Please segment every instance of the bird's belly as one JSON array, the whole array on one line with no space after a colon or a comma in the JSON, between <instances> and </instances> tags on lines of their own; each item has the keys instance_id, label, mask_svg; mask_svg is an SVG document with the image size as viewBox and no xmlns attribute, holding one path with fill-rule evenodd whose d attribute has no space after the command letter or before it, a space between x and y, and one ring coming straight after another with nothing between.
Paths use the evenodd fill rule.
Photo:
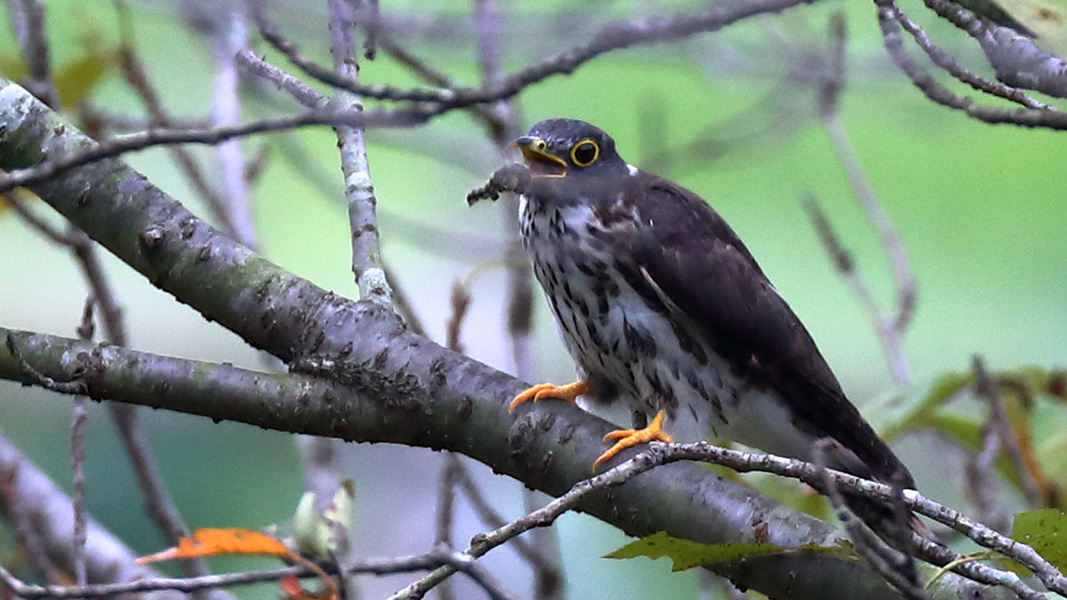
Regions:
<instances>
[{"instance_id":1,"label":"bird's belly","mask_svg":"<svg viewBox=\"0 0 1067 600\"><path fill-rule=\"evenodd\" d=\"M814 438L800 431L774 391L752 385L739 370L717 354L692 323L683 322L644 288L639 293L640 281L628 280L611 252L583 234L571 221L582 222L584 215L529 213L523 207L523 240L533 259L534 273L543 288L565 345L577 364L581 376L610 383L610 394L594 392L585 404L591 411L626 426L625 414L635 410L651 415L661 410L666 412L665 431L678 441L685 442L721 437L769 452L807 459Z\"/></svg>"},{"instance_id":2,"label":"bird's belly","mask_svg":"<svg viewBox=\"0 0 1067 600\"><path fill-rule=\"evenodd\" d=\"M757 448L763 451L808 460L815 438L794 426L794 419L775 390L754 385L704 343L700 342L706 361L699 360L700 353L695 354L682 348L676 331L664 317L652 312L632 326L652 332L659 347L655 356L636 356L630 368L633 380L637 383L633 404L651 414L664 409L667 414L665 429L677 442L691 442L717 438L722 438Z\"/></svg>"}]
</instances>

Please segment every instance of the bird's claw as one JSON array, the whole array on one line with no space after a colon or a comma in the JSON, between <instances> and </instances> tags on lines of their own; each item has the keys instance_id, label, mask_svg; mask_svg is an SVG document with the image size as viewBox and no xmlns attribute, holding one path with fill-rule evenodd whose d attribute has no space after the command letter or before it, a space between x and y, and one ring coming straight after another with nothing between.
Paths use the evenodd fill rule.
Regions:
<instances>
[{"instance_id":1,"label":"bird's claw","mask_svg":"<svg viewBox=\"0 0 1067 600\"><path fill-rule=\"evenodd\" d=\"M592 469L595 473L600 464L610 459L623 450L638 444L656 441L670 443L674 440L661 429L665 414L661 410L649 425L642 429L623 429L610 432L604 436L603 441L619 440L612 447L601 455L594 463Z\"/></svg>"},{"instance_id":2,"label":"bird's claw","mask_svg":"<svg viewBox=\"0 0 1067 600\"><path fill-rule=\"evenodd\" d=\"M575 402L577 398L588 390L588 384L583 380L566 385L558 386L548 383L534 385L516 396L510 404L508 409L510 413L519 405L528 401L536 402L548 398L561 399L571 403Z\"/></svg>"}]
</instances>

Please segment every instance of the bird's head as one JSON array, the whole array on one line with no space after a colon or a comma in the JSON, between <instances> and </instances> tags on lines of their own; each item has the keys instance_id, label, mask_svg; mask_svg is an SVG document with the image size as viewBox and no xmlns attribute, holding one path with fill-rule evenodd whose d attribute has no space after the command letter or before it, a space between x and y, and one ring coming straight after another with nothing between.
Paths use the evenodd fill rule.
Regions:
<instances>
[{"instance_id":1,"label":"bird's head","mask_svg":"<svg viewBox=\"0 0 1067 600\"><path fill-rule=\"evenodd\" d=\"M521 151L527 166L535 178L550 178L570 181L590 182L607 176L627 173L627 165L616 152L614 140L602 130L588 123L577 120L557 118L542 121L536 124L523 136L514 141L514 145Z\"/></svg>"}]
</instances>

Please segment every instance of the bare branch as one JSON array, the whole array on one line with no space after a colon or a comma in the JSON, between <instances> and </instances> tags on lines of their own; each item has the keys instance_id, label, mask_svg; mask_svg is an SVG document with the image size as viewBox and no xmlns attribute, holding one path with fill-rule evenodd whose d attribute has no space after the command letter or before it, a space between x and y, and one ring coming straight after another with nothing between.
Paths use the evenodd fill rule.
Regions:
<instances>
[{"instance_id":1,"label":"bare branch","mask_svg":"<svg viewBox=\"0 0 1067 600\"><path fill-rule=\"evenodd\" d=\"M213 31L215 71L211 110L213 127L222 127L239 125L241 113L238 90L239 81L235 55L247 46L247 35L244 17L239 10L224 10L215 16ZM241 151L240 138L232 138L215 145L215 155L221 172L222 186L221 194L224 211L223 229L241 243L251 248L256 248L257 244L255 231L252 224L248 185L245 175L245 161Z\"/></svg>"},{"instance_id":2,"label":"bare branch","mask_svg":"<svg viewBox=\"0 0 1067 600\"><path fill-rule=\"evenodd\" d=\"M452 534L452 529L454 514L456 483L457 472L460 467L459 458L454 452L444 452L437 492L437 502L435 514L435 524L434 549L440 551L451 551L453 547ZM451 580L445 580L438 586L437 593L439 600L452 600L453 596L452 591Z\"/></svg>"},{"instance_id":3,"label":"bare branch","mask_svg":"<svg viewBox=\"0 0 1067 600\"><path fill-rule=\"evenodd\" d=\"M557 518L575 507L585 497L597 491L620 485L637 475L663 463L664 454L649 450L602 474L578 483L569 491L540 509L487 533L476 535L464 555L472 559L476 559L506 542L532 529L551 525ZM437 569L425 577L390 596L387 600L416 600L456 571L455 566L447 565Z\"/></svg>"},{"instance_id":4,"label":"bare branch","mask_svg":"<svg viewBox=\"0 0 1067 600\"><path fill-rule=\"evenodd\" d=\"M475 482L469 471L463 463L459 463L456 474L457 484L463 492L471 506L485 525L494 528L502 527L506 521L489 503ZM542 555L541 550L527 543L525 538L516 538L511 541L511 548L521 557L539 570L548 571L553 569L554 562L550 557Z\"/></svg>"},{"instance_id":5,"label":"bare branch","mask_svg":"<svg viewBox=\"0 0 1067 600\"><path fill-rule=\"evenodd\" d=\"M368 0L369 15L365 27L366 35L363 46L364 50L364 58L368 60L373 60L376 56L377 46L382 24L379 6L379 0Z\"/></svg>"},{"instance_id":6,"label":"bare branch","mask_svg":"<svg viewBox=\"0 0 1067 600\"><path fill-rule=\"evenodd\" d=\"M417 77L430 84L442 88L448 88L459 87L457 83L422 59L416 56L387 37L382 37L378 42L378 47L384 50L388 55L410 71ZM473 105L467 108L473 116L489 130L504 130L503 125L492 111L481 105Z\"/></svg>"},{"instance_id":7,"label":"bare branch","mask_svg":"<svg viewBox=\"0 0 1067 600\"><path fill-rule=\"evenodd\" d=\"M17 192L5 192L0 194L0 202L11 208L30 227L47 238L53 243L60 245L69 245L71 241L66 233L59 230L26 206L25 202L19 198Z\"/></svg>"},{"instance_id":8,"label":"bare branch","mask_svg":"<svg viewBox=\"0 0 1067 600\"><path fill-rule=\"evenodd\" d=\"M846 37L844 18L839 13L831 21L832 50L830 64L820 95L823 120L836 154L844 169L856 199L867 220L875 230L884 248L892 272L897 294L896 316L885 318L877 308L872 317L878 329L893 375L898 384L907 385L910 379L906 360L903 355L899 338L906 330L912 318L916 300L915 278L905 249L899 235L878 199L851 143L839 115L837 98L842 88L845 75L844 52Z\"/></svg>"},{"instance_id":9,"label":"bare branch","mask_svg":"<svg viewBox=\"0 0 1067 600\"><path fill-rule=\"evenodd\" d=\"M757 0L748 2L730 2L714 5L702 13L662 19L652 19L607 27L594 37L590 44L573 49L545 62L504 78L490 89L468 88L437 90L398 90L382 85L367 86L336 77L334 73L321 67L311 68L310 63L293 61L314 76L353 93L376 99L412 101L418 103L412 108L392 111L382 110L367 112L312 111L297 115L216 128L179 130L157 129L131 135L41 163L35 167L11 171L0 179L0 192L44 182L74 168L132 151L160 145L184 143L216 144L239 137L317 125L360 127L398 127L418 124L449 110L510 98L526 87L555 74L569 73L585 62L610 51L645 44L676 40L702 33L716 31L737 21L759 14L778 12L811 0ZM267 40L274 42L279 40L266 31ZM0 79L0 92L4 85Z\"/></svg>"},{"instance_id":10,"label":"bare branch","mask_svg":"<svg viewBox=\"0 0 1067 600\"><path fill-rule=\"evenodd\" d=\"M1004 402L997 385L990 376L981 357L976 354L972 359L972 370L975 376L975 391L986 400L989 406L989 426L995 433L1018 475L1021 489L1030 508L1035 509L1041 506L1041 494L1027 465L1017 437L1012 429L1005 407Z\"/></svg>"},{"instance_id":11,"label":"bare branch","mask_svg":"<svg viewBox=\"0 0 1067 600\"><path fill-rule=\"evenodd\" d=\"M1061 58L1047 53L1038 48L1030 38L1020 34L1010 27L1001 26L987 19L973 15L951 0L924 0L926 6L942 17L966 32L979 43L998 78L1006 84L1035 90L1061 98L1067 97L1067 63Z\"/></svg>"},{"instance_id":12,"label":"bare branch","mask_svg":"<svg viewBox=\"0 0 1067 600\"><path fill-rule=\"evenodd\" d=\"M377 202L370 173L363 128L338 126L336 131L345 183L345 194L349 217L352 253L352 269L358 285L361 298L387 306L392 306L391 291L383 268L376 211ZM337 76L357 81L358 69L354 37L353 6L348 0L328 0L329 13L330 48ZM358 95L339 91L334 100L347 112L363 112L363 106Z\"/></svg>"},{"instance_id":13,"label":"bare branch","mask_svg":"<svg viewBox=\"0 0 1067 600\"><path fill-rule=\"evenodd\" d=\"M290 576L301 577L319 577L315 572L304 566L291 566L268 570L232 573L183 578L168 578L156 576L130 582L73 586L50 585L44 586L26 584L14 576L0 564L0 582L9 588L19 597L28 600L43 599L94 598L153 591L192 593L200 591L279 580ZM478 565L465 560L456 553L431 552L426 554L385 559L373 559L361 560L349 567L345 574L365 574L382 575L434 569L444 564L452 564L481 584L481 580L491 586L497 585ZM177 600L185 596L177 594L166 594L162 596L152 595L153 600ZM336 575L336 569L330 565L323 565L323 571ZM498 597L507 597L505 593Z\"/></svg>"},{"instance_id":14,"label":"bare branch","mask_svg":"<svg viewBox=\"0 0 1067 600\"><path fill-rule=\"evenodd\" d=\"M8 10L12 26L21 49L21 53L28 73L25 83L30 92L41 99L49 106L58 108L59 98L54 85L50 56L51 52L44 26L44 4L42 0L7 0Z\"/></svg>"},{"instance_id":15,"label":"bare branch","mask_svg":"<svg viewBox=\"0 0 1067 600\"><path fill-rule=\"evenodd\" d=\"M76 395L73 402L70 447L73 491L72 500L72 510L74 521L72 536L72 542L74 551L73 562L74 580L76 585L83 586L87 584L85 548L87 537L87 524L85 512L85 476L84 467L86 455L85 446L85 428L88 416L86 408L88 398L82 395ZM95 302L91 296L85 299L81 321L76 329L80 339L91 342L94 332L93 309Z\"/></svg>"},{"instance_id":16,"label":"bare branch","mask_svg":"<svg viewBox=\"0 0 1067 600\"><path fill-rule=\"evenodd\" d=\"M153 128L186 128L188 124L177 123L165 108L149 75L147 68L140 59L137 53L131 15L129 9L124 0L115 0L120 39L118 54L120 69L127 83L135 92L148 114L149 122L138 129ZM205 203L213 216L221 223L227 222L227 211L223 201L209 183L202 169L190 151L178 145L168 146L168 152L194 191ZM204 127L210 127L212 123L206 122Z\"/></svg>"},{"instance_id":17,"label":"bare branch","mask_svg":"<svg viewBox=\"0 0 1067 600\"><path fill-rule=\"evenodd\" d=\"M403 382L405 402L422 402L422 393L412 388L414 374L394 374L387 365L381 379L368 382L376 391L365 399L345 385L299 374L273 374L135 352L115 346L94 346L50 336L18 334L19 348L51 376L72 368L50 363L49 356L87 356L93 362L87 395L99 399L103 390L114 400L138 402L217 419L228 419L300 433L325 434L352 440L416 443L462 452L486 463L498 471L520 475L526 483L554 495L564 493L558 486L572 477L575 482L587 476L592 460L604 450L598 439L613 426L566 403L543 403L509 418L504 402L491 399L510 397L521 385L500 375L472 377L481 366L467 358L459 370L468 374L456 397L439 387L431 414L468 414L467 419L435 419L401 402L385 381ZM764 541L788 547L815 542L832 545L839 534L822 522L786 509L738 485L714 476L697 465L675 464L644 475L614 492L609 502L601 495L582 503L582 510L612 522L632 535L647 535L659 530L707 543L751 540L757 528ZM790 475L800 474L805 463L699 445L668 448L672 460L706 459L750 470L795 469ZM772 591L787 580L790 589L809 589L808 569L797 575L797 562L781 573L775 563L752 560L745 570L719 570L742 585ZM880 498L892 492L886 487L842 475L837 483L843 490L864 489ZM530 428L539 434L522 438L521 449L501 453L509 434ZM0 348L0 378L26 378ZM432 357L418 358L393 352L408 370L440 362ZM829 556L814 555L802 562L820 571L836 560ZM406 333L381 333L401 346L410 348ZM945 512L943 516L973 526L954 512ZM942 580L942 586L959 587L960 581ZM827 584L825 573L817 578L819 587ZM807 473L816 484L818 476L813 469ZM483 428L499 418L495 430ZM752 568L758 564L760 576L754 579ZM512 466L529 462L529 470ZM166 394L145 392L166 388ZM982 577L976 566L969 574ZM440 368L451 367L447 358ZM982 580L997 581L991 574Z\"/></svg>"},{"instance_id":18,"label":"bare branch","mask_svg":"<svg viewBox=\"0 0 1067 600\"><path fill-rule=\"evenodd\" d=\"M974 100L957 95L936 81L909 56L903 45L897 16L900 11L894 0L875 0L884 44L894 62L923 93L932 101L963 112L974 119L991 124L1008 124L1026 127L1039 127L1060 130L1067 129L1067 113L1055 110L1046 110L1026 108L1002 108L978 104Z\"/></svg>"},{"instance_id":19,"label":"bare branch","mask_svg":"<svg viewBox=\"0 0 1067 600\"><path fill-rule=\"evenodd\" d=\"M826 463L827 454L832 451L832 444L828 439L818 440L813 450L813 465L821 473L823 481L823 489L831 502L839 519L843 524L856 551L878 572L892 585L899 590L910 600L928 600L928 596L917 576L912 557L889 547L850 510L833 477L829 475ZM907 529L907 515L903 523L897 524Z\"/></svg>"},{"instance_id":20,"label":"bare branch","mask_svg":"<svg viewBox=\"0 0 1067 600\"><path fill-rule=\"evenodd\" d=\"M281 36L267 21L259 7L252 12L264 38L310 76L334 87L344 89L366 98L385 100L437 103L452 108L461 108L476 104L490 103L511 98L528 86L554 75L571 73L586 62L611 51L656 43L675 41L703 33L717 31L734 22L759 14L780 12L812 0L756 0L745 2L715 3L699 13L674 15L670 17L643 19L632 22L608 25L594 35L588 44L576 47L514 74L503 77L498 82L482 88L420 89L403 90L380 84L366 85L339 76L334 72L305 59L296 46Z\"/></svg>"},{"instance_id":21,"label":"bare branch","mask_svg":"<svg viewBox=\"0 0 1067 600\"><path fill-rule=\"evenodd\" d=\"M977 519L998 531L1005 531L1009 523L1008 515L996 504L995 458L1001 449L1000 438L991 422L987 421L982 431L982 449L967 462L964 475L964 489L967 498L974 508Z\"/></svg>"},{"instance_id":22,"label":"bare branch","mask_svg":"<svg viewBox=\"0 0 1067 600\"><path fill-rule=\"evenodd\" d=\"M867 312L869 318L874 325L891 374L898 385L907 385L910 379L907 359L903 352L900 336L895 327L893 317L882 313L872 290L855 264L850 252L844 248L838 235L834 230L824 210L812 194L805 193L801 195L801 203L833 264L845 279L857 299Z\"/></svg>"},{"instance_id":23,"label":"bare branch","mask_svg":"<svg viewBox=\"0 0 1067 600\"><path fill-rule=\"evenodd\" d=\"M400 285L396 275L388 265L384 265L384 270L388 281L392 290L392 297L394 308L398 314L402 317L409 330L421 336L426 335L425 328L408 297L404 287Z\"/></svg>"},{"instance_id":24,"label":"bare branch","mask_svg":"<svg viewBox=\"0 0 1067 600\"><path fill-rule=\"evenodd\" d=\"M532 266L525 257L519 235L518 198L508 193L499 207L509 239L505 252L507 303L506 316L508 341L515 376L526 381L533 380L535 375L530 343L533 320L533 307ZM530 533L528 543L529 551L519 554L527 559L533 569L533 597L537 600L557 600L563 597L563 572L560 562L559 542L557 532L551 529L540 529ZM482 76L482 86L487 88L504 80L501 36L502 20L499 7L494 0L474 0L474 14L479 43L477 57ZM503 158L508 158L510 142L521 134L514 100L508 99L493 103L488 110L494 119L486 122L487 133ZM521 491L524 509L528 512L536 511L544 502L537 492L524 487Z\"/></svg>"},{"instance_id":25,"label":"bare branch","mask_svg":"<svg viewBox=\"0 0 1067 600\"><path fill-rule=\"evenodd\" d=\"M901 26L914 38L916 42L927 54L933 63L964 83L979 91L1017 103L1028 108L1047 110L1058 110L1053 107L1037 101L1018 89L993 81L984 78L958 64L952 56L942 50L929 39L924 30L911 20L904 11L898 8L896 17Z\"/></svg>"},{"instance_id":26,"label":"bare branch","mask_svg":"<svg viewBox=\"0 0 1067 600\"><path fill-rule=\"evenodd\" d=\"M231 139L264 133L279 132L303 127L329 125L342 125L364 127L406 127L422 123L437 113L436 109L415 110L403 111L340 112L331 110L313 110L289 116L259 120L237 125L191 129L154 129L109 140L40 163L33 167L10 170L0 178L0 192L6 192L21 186L31 186L49 181L73 169L131 152L157 146L190 143L213 145ZM0 92L11 83L0 77ZM14 117L18 111L5 113Z\"/></svg>"},{"instance_id":27,"label":"bare branch","mask_svg":"<svg viewBox=\"0 0 1067 600\"><path fill-rule=\"evenodd\" d=\"M243 49L236 54L237 65L251 75L261 78L274 84L277 88L286 92L304 106L310 108L321 108L328 102L327 98L292 75L280 68L270 64L247 49Z\"/></svg>"}]
</instances>

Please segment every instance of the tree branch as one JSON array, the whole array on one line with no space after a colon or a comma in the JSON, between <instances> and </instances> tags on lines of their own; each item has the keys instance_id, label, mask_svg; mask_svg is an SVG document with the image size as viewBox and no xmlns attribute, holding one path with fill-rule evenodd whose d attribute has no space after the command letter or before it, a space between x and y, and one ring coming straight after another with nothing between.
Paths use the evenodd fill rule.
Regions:
<instances>
[{"instance_id":1,"label":"tree branch","mask_svg":"<svg viewBox=\"0 0 1067 600\"><path fill-rule=\"evenodd\" d=\"M475 389L443 382L434 398L426 399L423 379L411 371L399 383L410 396L404 399L396 397L396 377L364 382L357 387L298 373L280 374L255 372L226 365L159 356L114 346L94 346L83 341L0 328L0 336L11 336L24 359L50 378L68 380L80 373L86 395L246 423L270 429L337 437L351 441L402 443L459 451L548 494L560 496L588 477L590 464L603 449L600 437L615 426L569 404L546 402L518 410L515 420L508 418L505 402L476 397L486 389L518 390L522 383L468 359L461 359ZM831 546L844 534L827 523L783 506L742 485L716 477L699 465L675 461L698 460L713 462L741 472L765 471L820 485L824 473L809 463L767 455L746 453L699 443L657 447L654 465L665 463L611 492L585 496L578 508L639 537L659 531L704 543L765 542L790 548L810 543ZM738 584L777 597L852 597L855 589L868 589L867 598L897 598L872 570L855 568L835 555L798 553L785 556L749 557L739 563L718 565L713 569ZM1063 576L1032 550L911 491L904 492L903 502L911 509L964 531L978 542L1011 556L1037 573L1053 588L1063 588ZM839 488L887 502L896 495L890 487L831 470L830 474ZM0 378L34 383L19 367L19 361L7 350L0 351ZM938 580L939 593L963 594L974 585L954 576ZM1021 580L1009 572L984 572L973 576L1021 585ZM947 562L957 555L941 555L937 563ZM493 376L474 376L478 370Z\"/></svg>"}]
</instances>

